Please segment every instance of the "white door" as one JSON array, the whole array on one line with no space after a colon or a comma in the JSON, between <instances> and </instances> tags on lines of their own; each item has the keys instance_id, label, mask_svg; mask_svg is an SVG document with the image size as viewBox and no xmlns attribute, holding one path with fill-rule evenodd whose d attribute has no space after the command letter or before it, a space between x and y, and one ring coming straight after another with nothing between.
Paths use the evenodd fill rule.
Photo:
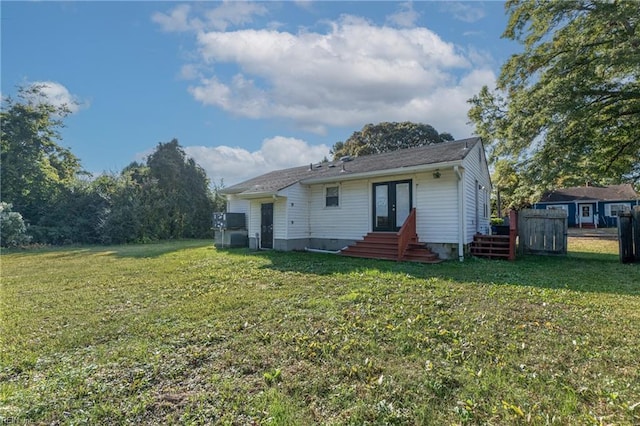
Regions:
<instances>
[{"instance_id":1,"label":"white door","mask_svg":"<svg viewBox=\"0 0 640 426\"><path fill-rule=\"evenodd\" d=\"M594 223L593 216L593 206L590 204L578 204L579 212L580 224L592 224Z\"/></svg>"}]
</instances>

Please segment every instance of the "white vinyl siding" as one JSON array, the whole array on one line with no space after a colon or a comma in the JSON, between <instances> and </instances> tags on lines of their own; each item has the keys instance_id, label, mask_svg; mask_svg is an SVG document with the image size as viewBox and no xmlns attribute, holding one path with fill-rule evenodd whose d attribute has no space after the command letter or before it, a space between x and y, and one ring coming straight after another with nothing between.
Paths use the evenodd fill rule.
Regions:
<instances>
[{"instance_id":1,"label":"white vinyl siding","mask_svg":"<svg viewBox=\"0 0 640 426\"><path fill-rule=\"evenodd\" d=\"M249 237L255 237L256 233L259 234L261 233L261 207L262 203L268 202L272 202L273 200L269 198L265 198L267 199L250 200L250 211L248 221L248 231Z\"/></svg>"},{"instance_id":2,"label":"white vinyl siding","mask_svg":"<svg viewBox=\"0 0 640 426\"><path fill-rule=\"evenodd\" d=\"M440 178L434 178L432 173L421 174L416 177L414 183L414 197L417 216L417 233L421 242L442 243L457 243L459 217L457 195L457 177L452 169L440 170Z\"/></svg>"},{"instance_id":3,"label":"white vinyl siding","mask_svg":"<svg viewBox=\"0 0 640 426\"><path fill-rule=\"evenodd\" d=\"M417 210L417 232L421 242L440 244L458 244L461 227L465 244L471 242L476 231L488 232L491 183L481 143L471 149L459 168L462 178L460 182L452 166L439 168L437 178L434 170L417 173L358 180L308 185L295 184L280 191L276 198L268 197L248 201L229 196L228 212L247 212L249 236L253 238L260 231L261 219L261 203L274 203L274 240L324 239L359 240L372 230L372 189L374 183L407 180L412 180L412 204ZM327 207L327 188L338 186L339 205ZM459 184L462 191L462 201L459 196ZM458 210L462 202L462 213Z\"/></svg>"},{"instance_id":4,"label":"white vinyl siding","mask_svg":"<svg viewBox=\"0 0 640 426\"><path fill-rule=\"evenodd\" d=\"M463 161L464 202L465 234L464 243L472 242L475 232L488 233L490 225L489 221L489 217L483 214L483 198L485 191L490 194L491 188L491 184L485 159L481 149L483 145L477 144Z\"/></svg>"},{"instance_id":5,"label":"white vinyl siding","mask_svg":"<svg viewBox=\"0 0 640 426\"><path fill-rule=\"evenodd\" d=\"M227 196L227 204L226 211L234 213L244 213L248 219L249 214L250 204L248 200L239 199L232 195Z\"/></svg>"},{"instance_id":6,"label":"white vinyl siding","mask_svg":"<svg viewBox=\"0 0 640 426\"><path fill-rule=\"evenodd\" d=\"M274 204L273 219L273 235L274 239L287 239L287 223L286 219L287 213L287 198L278 198L277 200L273 200Z\"/></svg>"},{"instance_id":7,"label":"white vinyl siding","mask_svg":"<svg viewBox=\"0 0 640 426\"><path fill-rule=\"evenodd\" d=\"M309 188L299 184L295 184L280 192L286 197L285 201L286 215L284 224L286 235L285 239L300 239L309 237Z\"/></svg>"},{"instance_id":8,"label":"white vinyl siding","mask_svg":"<svg viewBox=\"0 0 640 426\"><path fill-rule=\"evenodd\" d=\"M248 217L248 231L249 237L255 237L256 233L260 234L261 216L261 204L260 200L250 200L250 209ZM267 203L269 200L267 198Z\"/></svg>"},{"instance_id":9,"label":"white vinyl siding","mask_svg":"<svg viewBox=\"0 0 640 426\"><path fill-rule=\"evenodd\" d=\"M326 187L336 185L310 185L310 204L309 208L310 222L310 238L361 239L370 229L370 219L371 213L369 199L370 185L364 180L359 181L347 181L340 184L340 207L326 207Z\"/></svg>"}]
</instances>

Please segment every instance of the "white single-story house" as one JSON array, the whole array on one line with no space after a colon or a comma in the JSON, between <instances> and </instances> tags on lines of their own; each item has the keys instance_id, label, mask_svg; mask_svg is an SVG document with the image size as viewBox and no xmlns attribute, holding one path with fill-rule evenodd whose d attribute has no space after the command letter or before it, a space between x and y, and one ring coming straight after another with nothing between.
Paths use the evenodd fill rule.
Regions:
<instances>
[{"instance_id":1,"label":"white single-story house","mask_svg":"<svg viewBox=\"0 0 640 426\"><path fill-rule=\"evenodd\" d=\"M270 172L221 190L227 200L227 212L246 214L250 248L271 248L284 251L309 249L338 250L355 243L369 233L396 233L415 208L415 230L418 240L443 259L458 258L462 260L475 234L488 234L490 229L490 204L491 182L483 144L478 137L377 154L343 159Z\"/></svg>"}]
</instances>

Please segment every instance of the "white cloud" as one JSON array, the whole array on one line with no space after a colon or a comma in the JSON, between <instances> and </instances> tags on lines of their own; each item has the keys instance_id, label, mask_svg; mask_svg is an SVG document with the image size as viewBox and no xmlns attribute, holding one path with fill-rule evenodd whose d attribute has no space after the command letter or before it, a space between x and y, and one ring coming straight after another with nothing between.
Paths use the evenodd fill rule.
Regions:
<instances>
[{"instance_id":1,"label":"white cloud","mask_svg":"<svg viewBox=\"0 0 640 426\"><path fill-rule=\"evenodd\" d=\"M193 11L192 5L182 4L177 6L166 13L156 12L151 17L152 21L160 25L163 31L172 32L200 31L209 30L225 31L232 26L242 26L253 22L254 16L261 16L266 14L267 10L265 6L259 3L254 3L242 1L223 1L218 7L203 11L203 18L195 17L189 17Z\"/></svg>"},{"instance_id":2,"label":"white cloud","mask_svg":"<svg viewBox=\"0 0 640 426\"><path fill-rule=\"evenodd\" d=\"M468 133L467 127L446 128L431 115L433 111L464 117L461 122L466 122L467 100L476 92L468 92L462 102L436 96L444 90L465 89L461 82L472 70L472 63L459 47L444 41L436 34L425 28L400 29L376 26L361 18L344 15L339 21L331 22L327 33L305 31L296 34L273 30L244 30L229 32L203 32L198 35L199 52L205 64L227 63L236 65L240 71L233 76L213 75L202 78L188 89L195 98L204 104L215 106L238 115L254 118L284 118L292 120L300 127L324 133L326 126L359 126L367 122L416 119L433 125L441 131L448 131L464 138ZM492 84L496 77L489 76L485 84Z\"/></svg>"},{"instance_id":3,"label":"white cloud","mask_svg":"<svg viewBox=\"0 0 640 426\"><path fill-rule=\"evenodd\" d=\"M252 152L239 147L219 146L215 147L195 146L189 146L184 148L187 155L193 158L200 166L204 168L212 182L217 183L224 178L224 184L228 186L270 171L299 166L320 161L325 157L329 157L330 147L323 144L319 145L311 145L300 139L277 136L264 140L259 150Z\"/></svg>"},{"instance_id":4,"label":"white cloud","mask_svg":"<svg viewBox=\"0 0 640 426\"><path fill-rule=\"evenodd\" d=\"M473 3L465 2L455 2L451 1L442 3L443 10L451 13L455 19L469 23L476 22L485 17L485 11L480 2Z\"/></svg>"},{"instance_id":5,"label":"white cloud","mask_svg":"<svg viewBox=\"0 0 640 426\"><path fill-rule=\"evenodd\" d=\"M257 10L250 4L229 2L201 14L202 19L195 18L190 9L172 11L176 22L172 28L202 28L194 33L198 53L181 71L182 77L192 80L188 90L197 101L240 116L258 119L276 118L292 121L298 128L325 135L328 127L335 126L357 129L366 123L412 120L430 124L440 131L447 131L460 138L468 136L472 129L467 124L468 99L476 93L482 85L495 86L495 78L490 61L478 53L446 41L428 28L413 26L417 17L411 3L400 4L398 13L386 18L397 27L376 25L360 16L342 15L338 20L318 22L324 30L302 29L295 33L265 24L264 28L228 30L229 25L243 25L259 14L266 14L262 2ZM461 16L480 16L484 13L479 6L452 5L450 9ZM230 13L231 7L236 7L237 16ZM202 30L216 26L217 30Z\"/></svg>"},{"instance_id":6,"label":"white cloud","mask_svg":"<svg viewBox=\"0 0 640 426\"><path fill-rule=\"evenodd\" d=\"M415 26L415 24L419 17L419 13L414 10L411 2L401 3L399 9L396 13L390 15L386 17L387 22L399 27L403 27L407 28Z\"/></svg>"},{"instance_id":7,"label":"white cloud","mask_svg":"<svg viewBox=\"0 0 640 426\"><path fill-rule=\"evenodd\" d=\"M205 13L209 27L220 31L224 31L230 26L241 26L253 22L253 17L265 15L267 11L266 7L259 3L254 3L242 1L224 1L219 7L210 10Z\"/></svg>"},{"instance_id":8,"label":"white cloud","mask_svg":"<svg viewBox=\"0 0 640 426\"><path fill-rule=\"evenodd\" d=\"M152 21L160 25L163 31L172 32L180 32L201 29L202 25L202 22L198 20L189 19L189 14L191 10L191 6L182 3L174 8L168 13L155 12L151 17Z\"/></svg>"},{"instance_id":9,"label":"white cloud","mask_svg":"<svg viewBox=\"0 0 640 426\"><path fill-rule=\"evenodd\" d=\"M41 96L30 96L29 100L36 103L46 102L56 107L66 106L70 113L77 113L81 108L85 108L88 106L86 102L82 102L79 98L71 94L65 86L59 83L50 81L37 81L29 84L29 87L40 87L40 92Z\"/></svg>"}]
</instances>

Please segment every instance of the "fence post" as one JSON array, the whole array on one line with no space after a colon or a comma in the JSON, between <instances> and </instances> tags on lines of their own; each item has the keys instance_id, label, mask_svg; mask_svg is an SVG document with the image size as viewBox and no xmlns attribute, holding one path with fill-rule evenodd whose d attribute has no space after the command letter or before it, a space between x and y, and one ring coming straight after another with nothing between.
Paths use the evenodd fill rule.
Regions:
<instances>
[{"instance_id":1,"label":"fence post","mask_svg":"<svg viewBox=\"0 0 640 426\"><path fill-rule=\"evenodd\" d=\"M635 206L632 210L632 223L634 246L634 254L636 262L640 262L640 206Z\"/></svg>"},{"instance_id":2,"label":"fence post","mask_svg":"<svg viewBox=\"0 0 640 426\"><path fill-rule=\"evenodd\" d=\"M633 246L632 217L631 212L620 212L618 216L618 232L619 248L620 262L625 263L634 262Z\"/></svg>"},{"instance_id":3,"label":"fence post","mask_svg":"<svg viewBox=\"0 0 640 426\"><path fill-rule=\"evenodd\" d=\"M517 230L518 222L518 216L516 210L509 210L509 253L508 260L516 260L516 239L518 234Z\"/></svg>"}]
</instances>

